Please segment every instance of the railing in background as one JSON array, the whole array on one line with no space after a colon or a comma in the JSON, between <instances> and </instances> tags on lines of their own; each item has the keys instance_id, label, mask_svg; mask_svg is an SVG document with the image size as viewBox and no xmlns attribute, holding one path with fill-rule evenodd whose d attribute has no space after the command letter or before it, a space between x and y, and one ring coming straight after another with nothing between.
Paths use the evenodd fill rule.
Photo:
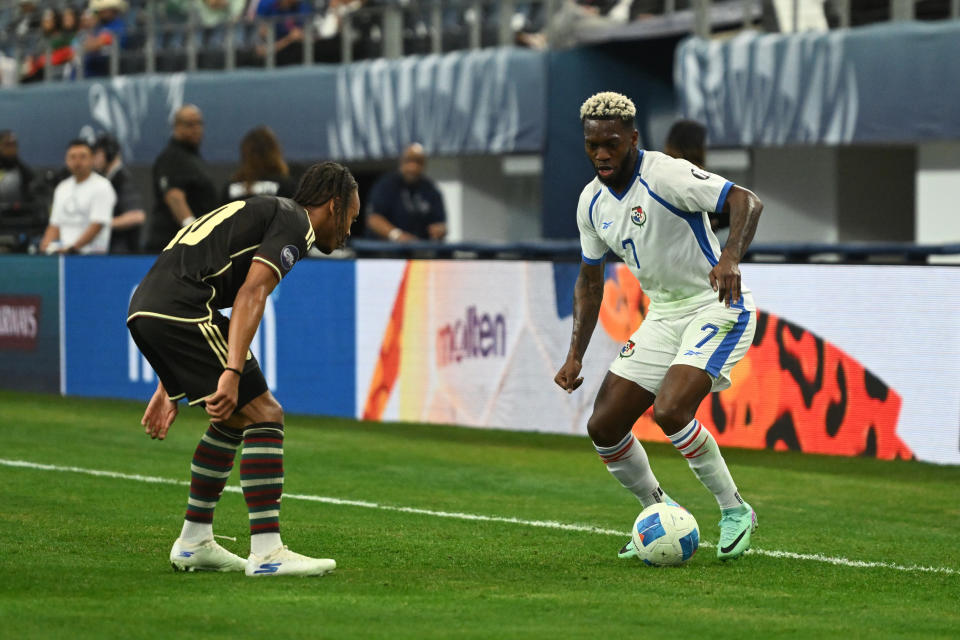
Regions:
<instances>
[{"instance_id":1,"label":"railing in background","mask_svg":"<svg viewBox=\"0 0 960 640\"><path fill-rule=\"evenodd\" d=\"M111 75L138 73L189 71L204 69L230 70L240 67L274 68L283 64L313 64L317 62L351 62L358 59L389 58L492 46L515 46L519 42L536 46L548 43L554 18L570 7L568 0L411 0L405 3L390 2L348 9L303 13L303 39L294 46L294 60L275 51L277 23L290 18L245 19L204 28L193 11L180 21L169 18L153 1L131 15L124 49L114 44L107 50L107 72ZM762 0L663 0L662 8L656 4L629 25L662 20L663 29L674 32L687 30L704 38L717 28L758 28L787 31L856 26L885 20L960 19L960 0L798 0L773 0L773 9L765 15ZM0 33L0 48L13 58L18 70L28 53L26 40ZM83 60L74 60L70 78L84 77ZM47 63L42 73L43 81L53 81L58 73ZM527 39L530 34L545 36L541 39ZM49 45L44 50L49 62Z\"/></svg>"},{"instance_id":2,"label":"railing in background","mask_svg":"<svg viewBox=\"0 0 960 640\"><path fill-rule=\"evenodd\" d=\"M763 243L750 246L744 260L748 262L798 263L879 264L927 264L960 263L960 243L937 245L923 245L907 243ZM441 244L427 241L403 244L364 239L354 239L343 253L344 257L371 258L434 259L487 259L552 261L561 262L580 261L581 249L578 240L541 240L511 243L489 243L467 242ZM606 258L616 260L615 254L609 253Z\"/></svg>"}]
</instances>

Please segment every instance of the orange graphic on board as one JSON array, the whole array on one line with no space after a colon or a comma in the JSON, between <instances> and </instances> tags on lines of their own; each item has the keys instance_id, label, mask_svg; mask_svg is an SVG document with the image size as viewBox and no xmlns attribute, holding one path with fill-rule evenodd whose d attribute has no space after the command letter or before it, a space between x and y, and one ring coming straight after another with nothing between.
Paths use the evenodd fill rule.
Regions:
<instances>
[{"instance_id":1,"label":"orange graphic on board","mask_svg":"<svg viewBox=\"0 0 960 640\"><path fill-rule=\"evenodd\" d=\"M613 271L613 277L605 279L604 288L604 295L599 315L599 320L605 331L617 343L626 342L641 324L649 307L650 299L642 290L640 284L625 265L619 264Z\"/></svg>"},{"instance_id":2,"label":"orange graphic on board","mask_svg":"<svg viewBox=\"0 0 960 640\"><path fill-rule=\"evenodd\" d=\"M805 329L774 315L758 310L756 334L752 346L731 373L731 388L706 398L697 411L697 419L709 428L721 445L748 448L792 449L810 453L853 456L864 455L884 459L913 458L912 450L895 434L902 404L900 396L848 354ZM625 342L642 322L650 302L625 265L615 265L608 273L600 316L601 323L608 335L618 342ZM635 425L634 432L641 440L666 440L649 411Z\"/></svg>"},{"instance_id":3,"label":"orange graphic on board","mask_svg":"<svg viewBox=\"0 0 960 640\"><path fill-rule=\"evenodd\" d=\"M407 285L410 274L411 264L409 261L405 267L381 346L377 364L372 377L363 413L363 420L381 420L392 391L399 377L401 361L404 312Z\"/></svg>"}]
</instances>

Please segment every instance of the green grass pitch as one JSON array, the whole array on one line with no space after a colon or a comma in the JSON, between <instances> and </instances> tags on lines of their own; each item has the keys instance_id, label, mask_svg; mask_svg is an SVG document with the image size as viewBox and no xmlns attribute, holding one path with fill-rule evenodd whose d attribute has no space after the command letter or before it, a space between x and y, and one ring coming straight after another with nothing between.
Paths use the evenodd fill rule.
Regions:
<instances>
[{"instance_id":1,"label":"green grass pitch","mask_svg":"<svg viewBox=\"0 0 960 640\"><path fill-rule=\"evenodd\" d=\"M0 392L0 620L6 638L483 638L960 637L960 470L916 463L818 457L784 453L726 450L725 455L742 492L757 510L761 526L753 541L759 552L787 551L801 557L753 553L727 565L716 561L714 549L703 547L685 568L655 569L614 556L627 535L532 526L517 522L463 520L424 513L295 499L292 494L330 497L396 507L587 525L627 532L640 506L608 475L585 438L416 425L374 424L335 419L288 417L285 446L286 493L282 511L283 539L294 551L336 558L338 571L324 578L251 579L238 574L175 574L166 559L181 522L187 487L61 470L10 466L12 460L187 481L190 457L205 424L203 412L184 408L166 442L152 442L141 432L141 404ZM704 541L716 542L718 509L679 455L665 445L646 445L663 487L697 517ZM247 550L246 512L240 494L225 493L217 514L216 533L238 538L220 543L245 557ZM810 559L810 555L896 565L859 567Z\"/></svg>"}]
</instances>

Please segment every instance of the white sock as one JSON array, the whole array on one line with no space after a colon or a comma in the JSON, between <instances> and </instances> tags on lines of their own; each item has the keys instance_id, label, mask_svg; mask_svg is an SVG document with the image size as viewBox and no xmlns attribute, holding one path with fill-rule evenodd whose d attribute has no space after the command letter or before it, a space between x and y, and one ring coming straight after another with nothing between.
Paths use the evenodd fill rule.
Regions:
<instances>
[{"instance_id":1,"label":"white sock","mask_svg":"<svg viewBox=\"0 0 960 640\"><path fill-rule=\"evenodd\" d=\"M611 447L602 447L594 443L595 449L611 474L627 489L633 493L644 507L664 501L666 497L652 471L646 453L639 441L634 437L632 433L628 433L620 442Z\"/></svg>"},{"instance_id":2,"label":"white sock","mask_svg":"<svg viewBox=\"0 0 960 640\"><path fill-rule=\"evenodd\" d=\"M720 451L719 447L711 433L695 419L681 431L670 437L672 444L687 460L689 465L697 477L714 495L721 509L737 507L743 504L736 487Z\"/></svg>"},{"instance_id":3,"label":"white sock","mask_svg":"<svg viewBox=\"0 0 960 640\"><path fill-rule=\"evenodd\" d=\"M198 544L213 539L213 527L212 523L200 523L184 520L180 536L181 541L190 544Z\"/></svg>"},{"instance_id":4,"label":"white sock","mask_svg":"<svg viewBox=\"0 0 960 640\"><path fill-rule=\"evenodd\" d=\"M258 556L264 556L282 546L280 534L276 532L263 533L251 535L250 541L251 547L251 553Z\"/></svg>"}]
</instances>

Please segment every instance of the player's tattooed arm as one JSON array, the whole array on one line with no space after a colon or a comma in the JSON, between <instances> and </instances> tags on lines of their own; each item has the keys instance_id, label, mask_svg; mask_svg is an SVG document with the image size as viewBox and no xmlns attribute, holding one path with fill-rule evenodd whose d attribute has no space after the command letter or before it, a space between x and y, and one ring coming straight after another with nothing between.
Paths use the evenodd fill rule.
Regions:
<instances>
[{"instance_id":1,"label":"player's tattooed arm","mask_svg":"<svg viewBox=\"0 0 960 640\"><path fill-rule=\"evenodd\" d=\"M574 290L573 325L570 348L565 362L555 377L555 382L562 388L570 392L578 388L584 380L579 375L582 366L582 360L597 322L603 296L604 280L603 275L604 271L603 264L593 265L582 262Z\"/></svg>"},{"instance_id":2,"label":"player's tattooed arm","mask_svg":"<svg viewBox=\"0 0 960 640\"><path fill-rule=\"evenodd\" d=\"M727 307L741 299L741 278L739 265L755 234L760 215L763 209L763 204L755 194L744 188L733 186L729 193L722 213L730 213L730 232L728 240L718 262L710 272L709 277L712 288L718 292L718 300L725 303Z\"/></svg>"}]
</instances>

